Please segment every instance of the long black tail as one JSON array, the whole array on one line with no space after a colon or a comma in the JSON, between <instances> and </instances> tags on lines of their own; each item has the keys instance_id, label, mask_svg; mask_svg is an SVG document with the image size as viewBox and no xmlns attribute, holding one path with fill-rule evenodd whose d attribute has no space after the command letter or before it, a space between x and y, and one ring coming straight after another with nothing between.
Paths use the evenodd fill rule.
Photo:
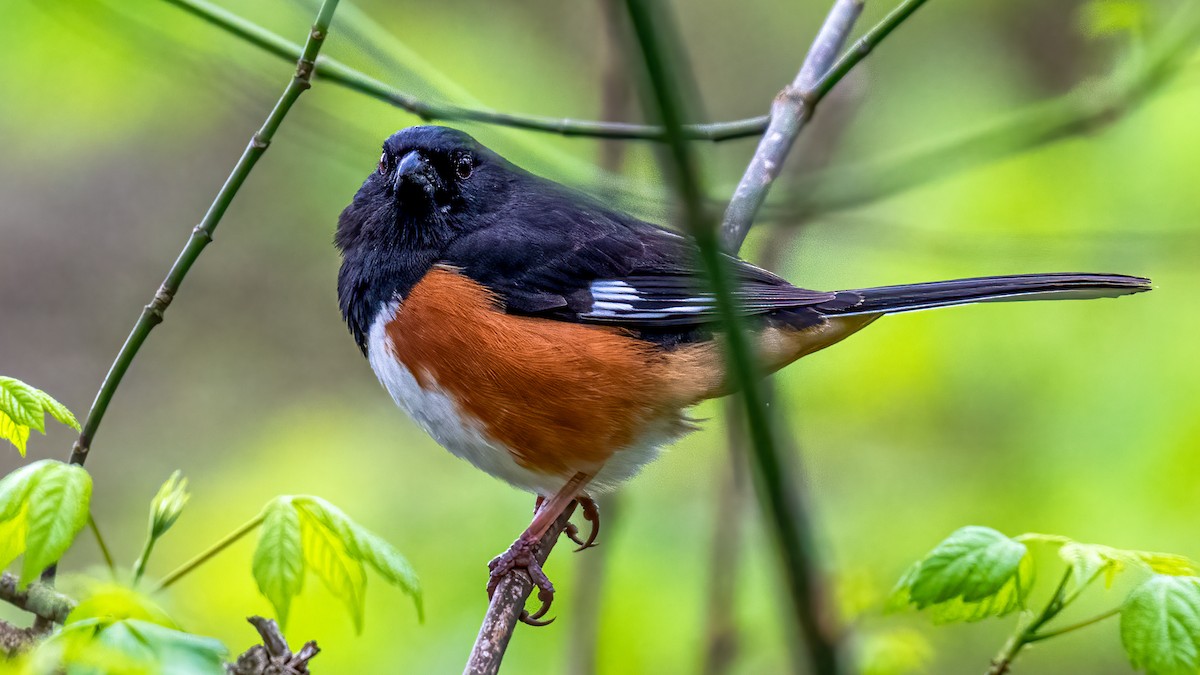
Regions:
<instances>
[{"instance_id":1,"label":"long black tail","mask_svg":"<svg viewBox=\"0 0 1200 675\"><path fill-rule=\"evenodd\" d=\"M822 309L824 314L844 316L906 312L980 302L1075 299L1114 297L1151 290L1150 279L1112 274L1049 273L985 277L925 283L858 289L838 293L839 300L844 295L856 294L862 298L861 302L843 309Z\"/></svg>"}]
</instances>

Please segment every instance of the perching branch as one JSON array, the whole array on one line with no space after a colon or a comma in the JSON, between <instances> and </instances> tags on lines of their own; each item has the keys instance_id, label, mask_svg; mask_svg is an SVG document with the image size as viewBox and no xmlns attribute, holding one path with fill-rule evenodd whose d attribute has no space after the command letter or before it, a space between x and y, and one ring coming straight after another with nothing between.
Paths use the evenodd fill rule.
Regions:
<instances>
[{"instance_id":1,"label":"perching branch","mask_svg":"<svg viewBox=\"0 0 1200 675\"><path fill-rule=\"evenodd\" d=\"M188 241L149 304L145 307L103 381L70 456L70 463L82 465L85 461L96 432L123 377L153 328L163 321L163 316L189 271L203 250L212 240L214 230L257 162L265 152L286 115L302 93L310 87L314 67L339 0L324 0L302 50L298 49L295 73L262 126L252 137L242 155L201 221L192 231Z\"/></svg>"},{"instance_id":2,"label":"perching branch","mask_svg":"<svg viewBox=\"0 0 1200 675\"><path fill-rule=\"evenodd\" d=\"M493 675L499 671L506 650L527 599L533 588L533 580L526 571L518 568L501 580L492 597L479 632L464 670L464 675ZM540 564L544 565L557 540L567 525L576 505L572 502L539 540L534 554Z\"/></svg>"}]
</instances>

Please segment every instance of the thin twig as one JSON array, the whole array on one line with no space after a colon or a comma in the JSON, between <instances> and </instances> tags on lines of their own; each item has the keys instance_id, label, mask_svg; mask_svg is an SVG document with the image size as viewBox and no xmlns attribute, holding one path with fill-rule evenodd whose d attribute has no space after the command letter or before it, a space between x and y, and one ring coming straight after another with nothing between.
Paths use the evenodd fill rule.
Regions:
<instances>
[{"instance_id":1,"label":"thin twig","mask_svg":"<svg viewBox=\"0 0 1200 675\"><path fill-rule=\"evenodd\" d=\"M197 568L251 532L264 522L265 513L261 513L202 552L180 566L162 578L156 590L162 590L175 583L181 578Z\"/></svg>"},{"instance_id":2,"label":"thin twig","mask_svg":"<svg viewBox=\"0 0 1200 675\"><path fill-rule=\"evenodd\" d=\"M61 624L77 604L67 596L42 583L33 583L27 589L19 590L17 576L4 572L0 577L0 600L32 614L48 622Z\"/></svg>"},{"instance_id":3,"label":"thin twig","mask_svg":"<svg viewBox=\"0 0 1200 675\"><path fill-rule=\"evenodd\" d=\"M507 113L481 108L472 108L424 100L399 90L329 57L319 57L315 70L318 77L404 110L424 120L475 122L575 137L635 140L665 141L663 127L655 125L585 120ZM278 57L293 60L300 52L299 46L256 24L205 0L166 0L219 28ZM762 135L770 120L769 114L731 121L682 125L682 132L688 140L720 142ZM879 32L873 31L864 36L861 48L847 52L841 69L831 70L814 89L813 103L819 100L857 63L891 31L892 25Z\"/></svg>"},{"instance_id":4,"label":"thin twig","mask_svg":"<svg viewBox=\"0 0 1200 675\"><path fill-rule=\"evenodd\" d=\"M149 304L145 307L103 381L70 456L70 463L82 465L107 409L124 375L152 329L163 321L163 316L189 271L203 250L212 240L214 230L257 162L265 152L281 123L300 95L310 87L315 63L339 0L324 0L302 50L298 49L295 73L262 126L253 136L202 220L192 231L191 236Z\"/></svg>"},{"instance_id":5,"label":"thin twig","mask_svg":"<svg viewBox=\"0 0 1200 675\"><path fill-rule=\"evenodd\" d=\"M793 82L776 97L772 104L770 122L747 169L733 194L721 226L721 237L727 251L737 251L747 235L797 136L814 112L823 75L829 71L863 7L863 0L838 0L834 5ZM873 44L863 39L838 64L833 72L847 73L855 62L850 57L861 52L864 57L869 48L859 46ZM884 38L906 15L897 20L884 22L882 32ZM902 6L919 6L925 0L907 0Z\"/></svg>"},{"instance_id":6,"label":"thin twig","mask_svg":"<svg viewBox=\"0 0 1200 675\"><path fill-rule=\"evenodd\" d=\"M518 569L501 580L492 597L464 671L464 675L493 675L498 672L511 637L533 587L533 580L524 570ZM557 540L567 525L575 509L573 501L540 539L535 550L535 556L539 563L544 565Z\"/></svg>"},{"instance_id":7,"label":"thin twig","mask_svg":"<svg viewBox=\"0 0 1200 675\"><path fill-rule=\"evenodd\" d=\"M258 616L252 616L247 619L257 630L262 640L262 644L253 646L237 658L236 663L228 665L226 669L230 675L309 675L308 662L321 651L314 640L305 643L298 652L293 653L275 621Z\"/></svg>"},{"instance_id":8,"label":"thin twig","mask_svg":"<svg viewBox=\"0 0 1200 675\"><path fill-rule=\"evenodd\" d=\"M115 572L115 565L114 560L104 538L101 533L93 515L89 511L88 520L88 525L94 536L106 565L110 572Z\"/></svg>"}]
</instances>

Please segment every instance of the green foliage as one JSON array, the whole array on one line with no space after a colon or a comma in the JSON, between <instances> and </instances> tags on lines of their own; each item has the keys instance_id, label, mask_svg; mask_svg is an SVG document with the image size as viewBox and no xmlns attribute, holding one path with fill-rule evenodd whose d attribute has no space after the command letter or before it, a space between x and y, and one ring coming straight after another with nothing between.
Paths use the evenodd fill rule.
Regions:
<instances>
[{"instance_id":1,"label":"green foliage","mask_svg":"<svg viewBox=\"0 0 1200 675\"><path fill-rule=\"evenodd\" d=\"M174 675L223 675L225 671L223 663L228 651L219 641L173 629L151 622L133 618L112 621L90 618L66 624L61 633L44 643L31 655L29 672L38 673L66 672L70 675L153 675L167 673Z\"/></svg>"},{"instance_id":2,"label":"green foliage","mask_svg":"<svg viewBox=\"0 0 1200 675\"><path fill-rule=\"evenodd\" d=\"M1079 587L1085 586L1100 574L1104 572L1106 586L1111 587L1117 575L1129 567L1152 573L1175 576L1191 575L1195 572L1194 563L1185 557L1171 554L1119 549L1097 544L1087 544L1069 541L1060 546L1059 555L1072 569L1072 577Z\"/></svg>"},{"instance_id":3,"label":"green foliage","mask_svg":"<svg viewBox=\"0 0 1200 675\"><path fill-rule=\"evenodd\" d=\"M1042 543L1056 549L1057 560L1065 566L1061 582L1040 612L1028 614L995 662L1005 669L1025 645L1084 628L1119 613L1121 617L1121 640L1135 668L1154 675L1195 674L1200 668L1200 578L1195 577L1196 563L1185 557L1173 554L1120 549L1102 545L1077 542L1063 536L1031 533L1011 538L987 527L967 526L955 532L904 574L893 593L892 606L909 606L932 611L935 621L966 621L1003 614L1024 603L1032 585L1033 556L1026 543ZM1103 573L1110 589L1116 576L1131 569L1150 577L1131 592L1121 607L1063 628L1042 630Z\"/></svg>"},{"instance_id":4,"label":"green foliage","mask_svg":"<svg viewBox=\"0 0 1200 675\"><path fill-rule=\"evenodd\" d=\"M264 508L262 530L253 558L253 573L260 590L274 606L281 623L286 622L292 598L302 590L305 571L310 569L331 592L345 601L357 631L361 631L365 604L366 566L370 566L385 579L413 598L419 615L424 619L419 581L406 559L392 546L348 517L345 513L325 500L311 496L280 496Z\"/></svg>"},{"instance_id":5,"label":"green foliage","mask_svg":"<svg viewBox=\"0 0 1200 675\"><path fill-rule=\"evenodd\" d=\"M49 460L43 460L23 467L0 480L0 534L6 535L0 546L0 562L5 566L19 555L24 554L20 583L26 585L62 556L87 521L92 485L91 476L80 467Z\"/></svg>"},{"instance_id":6,"label":"green foliage","mask_svg":"<svg viewBox=\"0 0 1200 675\"><path fill-rule=\"evenodd\" d=\"M975 621L990 616L1003 616L1022 606L1034 579L1032 558L1024 544L987 527L967 526L953 533L907 572L894 589L889 605L894 608L912 605L920 610L930 609L935 622Z\"/></svg>"},{"instance_id":7,"label":"green foliage","mask_svg":"<svg viewBox=\"0 0 1200 675\"><path fill-rule=\"evenodd\" d=\"M17 447L20 454L24 457L30 428L44 434L45 430L44 418L47 413L60 422L77 430L81 428L73 414L64 406L46 393L13 378L0 376L0 439L7 440Z\"/></svg>"},{"instance_id":8,"label":"green foliage","mask_svg":"<svg viewBox=\"0 0 1200 675\"><path fill-rule=\"evenodd\" d=\"M1155 575L1137 587L1127 598L1121 610L1121 640L1134 667L1152 675L1195 674L1200 668L1200 577Z\"/></svg>"}]
</instances>

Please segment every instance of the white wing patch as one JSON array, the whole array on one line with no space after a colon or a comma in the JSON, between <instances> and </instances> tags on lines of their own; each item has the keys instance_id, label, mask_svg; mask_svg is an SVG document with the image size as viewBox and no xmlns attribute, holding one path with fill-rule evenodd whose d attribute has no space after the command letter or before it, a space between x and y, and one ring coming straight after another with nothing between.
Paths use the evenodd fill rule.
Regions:
<instances>
[{"instance_id":1,"label":"white wing patch","mask_svg":"<svg viewBox=\"0 0 1200 675\"><path fill-rule=\"evenodd\" d=\"M590 283L589 290L593 298L593 303L589 311L581 314L580 317L619 319L665 319L682 315L697 314L714 311L714 299L710 296L703 296L672 298L664 305L666 299L649 297L627 282L616 280L597 280Z\"/></svg>"}]
</instances>

